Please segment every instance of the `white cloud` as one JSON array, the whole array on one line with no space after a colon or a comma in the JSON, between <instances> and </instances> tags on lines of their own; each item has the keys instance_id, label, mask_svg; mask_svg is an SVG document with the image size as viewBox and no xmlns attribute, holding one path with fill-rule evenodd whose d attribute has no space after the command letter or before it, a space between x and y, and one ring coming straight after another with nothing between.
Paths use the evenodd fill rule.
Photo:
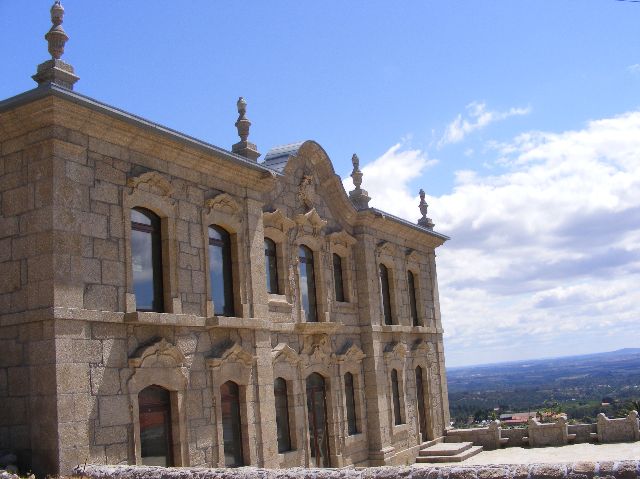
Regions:
<instances>
[{"instance_id":1,"label":"white cloud","mask_svg":"<svg viewBox=\"0 0 640 479\"><path fill-rule=\"evenodd\" d=\"M456 118L446 127L444 134L437 145L441 147L447 144L457 143L463 140L468 134L486 127L490 124L514 116L528 115L531 111L531 107L521 108L510 108L509 110L501 112L495 111L487 111L485 102L473 102L467 105L467 118L464 118L462 114L458 114Z\"/></svg>"},{"instance_id":2,"label":"white cloud","mask_svg":"<svg viewBox=\"0 0 640 479\"><path fill-rule=\"evenodd\" d=\"M505 159L503 173L491 175L471 170L456 172L454 189L448 194L427 199L437 230L453 238L438 251L438 270L441 305L447 345L447 358L453 364L459 364L588 352L637 344L637 328L640 323L640 153L640 115L639 111L588 123L583 129L560 133L534 132L520 135L497 151ZM416 220L418 196L407 188L429 164L427 153L417 150L402 151L398 144L364 169L366 187L382 208L410 220Z\"/></svg>"},{"instance_id":3,"label":"white cloud","mask_svg":"<svg viewBox=\"0 0 640 479\"><path fill-rule=\"evenodd\" d=\"M640 64L632 64L627 67L627 69L630 73L635 74L640 74Z\"/></svg>"}]
</instances>

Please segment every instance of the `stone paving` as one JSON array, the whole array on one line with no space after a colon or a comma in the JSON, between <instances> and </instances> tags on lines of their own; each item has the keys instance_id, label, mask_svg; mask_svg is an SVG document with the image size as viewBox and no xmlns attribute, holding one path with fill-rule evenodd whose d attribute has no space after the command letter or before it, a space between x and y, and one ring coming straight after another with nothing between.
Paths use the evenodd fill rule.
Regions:
<instances>
[{"instance_id":1,"label":"stone paving","mask_svg":"<svg viewBox=\"0 0 640 479\"><path fill-rule=\"evenodd\" d=\"M640 441L629 443L603 444L590 444L586 443L559 447L529 448L514 447L489 451L485 451L462 462L454 463L441 463L440 466L453 465L464 467L468 465L510 464L559 463L572 463L582 461L593 461L597 462L631 460L640 458ZM433 467L433 465L423 464L416 464L420 467Z\"/></svg>"}]
</instances>

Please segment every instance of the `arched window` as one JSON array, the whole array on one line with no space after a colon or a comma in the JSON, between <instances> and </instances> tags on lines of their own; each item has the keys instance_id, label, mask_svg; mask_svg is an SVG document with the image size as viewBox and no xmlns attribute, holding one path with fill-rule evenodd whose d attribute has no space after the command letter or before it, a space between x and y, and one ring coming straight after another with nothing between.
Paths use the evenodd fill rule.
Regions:
<instances>
[{"instance_id":1,"label":"arched window","mask_svg":"<svg viewBox=\"0 0 640 479\"><path fill-rule=\"evenodd\" d=\"M335 300L339 302L344 302L345 298L343 280L342 258L337 254L333 253L333 268L334 278L335 296Z\"/></svg>"},{"instance_id":2,"label":"arched window","mask_svg":"<svg viewBox=\"0 0 640 479\"><path fill-rule=\"evenodd\" d=\"M384 324L389 325L393 325L393 320L391 306L391 299L389 279L389 273L387 267L383 264L379 264L379 274L381 294L381 298L384 317Z\"/></svg>"},{"instance_id":3,"label":"arched window","mask_svg":"<svg viewBox=\"0 0 640 479\"><path fill-rule=\"evenodd\" d=\"M418 316L417 303L416 291L414 274L410 271L408 271L408 289L410 306L412 322L413 326L421 326L420 321Z\"/></svg>"},{"instance_id":4,"label":"arched window","mask_svg":"<svg viewBox=\"0 0 640 479\"><path fill-rule=\"evenodd\" d=\"M403 420L401 414L401 409L400 396L398 376L397 370L393 369L391 372L391 379L393 407L394 415L395 425L403 424Z\"/></svg>"},{"instance_id":5,"label":"arched window","mask_svg":"<svg viewBox=\"0 0 640 479\"><path fill-rule=\"evenodd\" d=\"M316 467L331 467L329 444L329 430L327 418L326 393L326 386L324 378L319 373L313 373L306 378L307 409L309 424L309 442L312 461L312 465Z\"/></svg>"},{"instance_id":6,"label":"arched window","mask_svg":"<svg viewBox=\"0 0 640 479\"><path fill-rule=\"evenodd\" d=\"M292 450L290 435L289 412L288 404L287 387L286 381L283 378L279 377L274 381L274 388L276 415L277 436L278 446L278 452L281 453Z\"/></svg>"},{"instance_id":7,"label":"arched window","mask_svg":"<svg viewBox=\"0 0 640 479\"><path fill-rule=\"evenodd\" d=\"M211 290L211 296L214 306L214 314L224 316L235 316L234 306L233 283L231 252L231 243L229 233L221 227L213 225L209 227L209 267Z\"/></svg>"},{"instance_id":8,"label":"arched window","mask_svg":"<svg viewBox=\"0 0 640 479\"><path fill-rule=\"evenodd\" d=\"M239 388L237 384L229 380L220 387L221 399L222 421L223 437L225 461L225 466L230 467L239 467L244 465L242 446L242 434L240 410L240 405Z\"/></svg>"},{"instance_id":9,"label":"arched window","mask_svg":"<svg viewBox=\"0 0 640 479\"><path fill-rule=\"evenodd\" d=\"M162 267L161 232L160 218L151 211L141 208L132 208L131 213L131 253L133 284L133 288L136 300L136 310L141 311L147 311L164 312L164 307Z\"/></svg>"},{"instance_id":10,"label":"arched window","mask_svg":"<svg viewBox=\"0 0 640 479\"><path fill-rule=\"evenodd\" d=\"M300 293L302 306L305 312L307 322L317 322L317 309L313 252L306 246L302 245L299 249L299 266L300 288Z\"/></svg>"},{"instance_id":11,"label":"arched window","mask_svg":"<svg viewBox=\"0 0 640 479\"><path fill-rule=\"evenodd\" d=\"M426 412L424 391L423 372L422 368L418 365L415 370L416 380L416 398L418 407L419 423L419 429L423 442L428 440Z\"/></svg>"},{"instance_id":12,"label":"arched window","mask_svg":"<svg viewBox=\"0 0 640 479\"><path fill-rule=\"evenodd\" d=\"M358 433L357 427L356 412L355 400L354 381L352 373L347 372L344 376L345 389L346 405L347 416L348 434L351 435Z\"/></svg>"},{"instance_id":13,"label":"arched window","mask_svg":"<svg viewBox=\"0 0 640 479\"><path fill-rule=\"evenodd\" d=\"M139 392L138 397L139 411L140 445L141 449L140 454L143 465L148 465L168 467L173 466L172 448L171 413L170 395L169 391L159 386L152 385Z\"/></svg>"},{"instance_id":14,"label":"arched window","mask_svg":"<svg viewBox=\"0 0 640 479\"><path fill-rule=\"evenodd\" d=\"M266 282L268 293L277 294L279 293L277 260L277 254L276 245L274 241L268 238L264 238L265 256Z\"/></svg>"}]
</instances>

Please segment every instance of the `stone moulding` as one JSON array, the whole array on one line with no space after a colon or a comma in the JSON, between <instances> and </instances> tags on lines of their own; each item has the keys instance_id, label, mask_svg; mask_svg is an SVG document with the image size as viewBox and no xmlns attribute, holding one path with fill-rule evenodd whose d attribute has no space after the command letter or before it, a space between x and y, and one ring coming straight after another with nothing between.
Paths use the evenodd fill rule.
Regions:
<instances>
[{"instance_id":1,"label":"stone moulding","mask_svg":"<svg viewBox=\"0 0 640 479\"><path fill-rule=\"evenodd\" d=\"M387 361L393 360L394 359L398 359L402 360L405 358L407 351L406 344L399 342L392 342L385 347L384 356Z\"/></svg>"},{"instance_id":2,"label":"stone moulding","mask_svg":"<svg viewBox=\"0 0 640 479\"><path fill-rule=\"evenodd\" d=\"M295 219L296 223L302 228L308 224L313 230L314 235L318 235L322 229L326 226L328 222L322 219L314 207L308 212L304 214L298 214Z\"/></svg>"},{"instance_id":3,"label":"stone moulding","mask_svg":"<svg viewBox=\"0 0 640 479\"><path fill-rule=\"evenodd\" d=\"M212 198L205 201L205 206L208 210L207 213L211 213L213 211L220 211L228 214L235 215L241 212L241 208L237 201L230 195L226 193L222 193Z\"/></svg>"},{"instance_id":4,"label":"stone moulding","mask_svg":"<svg viewBox=\"0 0 640 479\"><path fill-rule=\"evenodd\" d=\"M362 361L366 356L364 352L355 344L350 344L344 351L343 353L336 355L337 362L342 363L358 363Z\"/></svg>"},{"instance_id":5,"label":"stone moulding","mask_svg":"<svg viewBox=\"0 0 640 479\"><path fill-rule=\"evenodd\" d=\"M174 191L174 188L170 181L164 177L165 176L155 171L151 171L142 174L136 177L129 178L127 181L127 185L131 188L140 190L169 197L173 195Z\"/></svg>"},{"instance_id":6,"label":"stone moulding","mask_svg":"<svg viewBox=\"0 0 640 479\"><path fill-rule=\"evenodd\" d=\"M376 247L376 253L378 257L385 255L390 256L395 256L396 250L396 246L388 241L380 241Z\"/></svg>"},{"instance_id":7,"label":"stone moulding","mask_svg":"<svg viewBox=\"0 0 640 479\"><path fill-rule=\"evenodd\" d=\"M265 227L272 227L286 234L295 224L295 222L284 215L280 209L276 209L275 211L271 212L263 212L263 220Z\"/></svg>"},{"instance_id":8,"label":"stone moulding","mask_svg":"<svg viewBox=\"0 0 640 479\"><path fill-rule=\"evenodd\" d=\"M298 353L286 343L280 343L272 349L272 358L273 362L282 361L286 361L296 365L300 361L300 357Z\"/></svg>"},{"instance_id":9,"label":"stone moulding","mask_svg":"<svg viewBox=\"0 0 640 479\"><path fill-rule=\"evenodd\" d=\"M221 352L219 356L209 358L205 361L208 367L214 369L221 367L224 363L237 362L249 367L253 364L254 357L241 346L237 343L233 343L230 347Z\"/></svg>"},{"instance_id":10,"label":"stone moulding","mask_svg":"<svg viewBox=\"0 0 640 479\"><path fill-rule=\"evenodd\" d=\"M338 245L342 245L346 248L352 246L357 243L356 239L345 231L341 230L327 235L328 239L333 243Z\"/></svg>"}]
</instances>

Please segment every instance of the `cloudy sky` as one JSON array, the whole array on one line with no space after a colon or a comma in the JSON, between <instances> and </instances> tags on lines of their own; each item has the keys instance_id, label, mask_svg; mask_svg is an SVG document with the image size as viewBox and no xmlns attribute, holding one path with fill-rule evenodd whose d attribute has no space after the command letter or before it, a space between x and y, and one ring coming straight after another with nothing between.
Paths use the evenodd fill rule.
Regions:
<instances>
[{"instance_id":1,"label":"cloudy sky","mask_svg":"<svg viewBox=\"0 0 640 479\"><path fill-rule=\"evenodd\" d=\"M637 346L640 321L640 22L640 3L615 0L486 0L328 1L321 2L277 1L211 2L207 0L136 2L113 0L98 9L93 1L67 0L64 26L71 37L64 59L74 65L80 78L76 91L229 149L235 141L235 100L242 94L249 101L248 116L253 122L251 138L263 153L279 144L313 138L325 148L348 189L351 154L358 153L373 205L411 220L419 218L417 189L424 187L436 229L452 237L438 252L438 270L448 366L583 353ZM0 36L4 55L0 99L31 89L36 65L47 59L45 41L50 0L0 0Z\"/></svg>"}]
</instances>

